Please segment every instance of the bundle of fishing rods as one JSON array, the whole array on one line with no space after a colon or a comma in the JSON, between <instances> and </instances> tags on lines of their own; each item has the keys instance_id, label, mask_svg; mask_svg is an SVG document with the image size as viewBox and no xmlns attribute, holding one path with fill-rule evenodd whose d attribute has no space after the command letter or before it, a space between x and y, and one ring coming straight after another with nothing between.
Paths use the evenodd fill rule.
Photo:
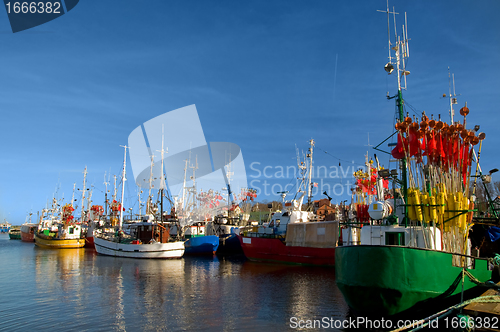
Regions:
<instances>
[{"instance_id":1,"label":"bundle of fishing rods","mask_svg":"<svg viewBox=\"0 0 500 332\"><path fill-rule=\"evenodd\" d=\"M475 126L472 130L466 128L466 118L470 110L465 106L459 111L463 118L463 122L455 122L451 124L441 121L440 115L438 120L430 119L423 113L420 121L415 117L406 116L403 121L398 121L395 126L397 133L398 141L391 154L395 159L404 159L406 163L408 187L406 201L409 220L424 227L429 226L438 227L441 231L442 250L466 254L468 249L467 242L469 230L472 224L477 176L482 142L485 137L484 133L477 133L479 126ZM474 183L470 183L471 179L472 161L476 163ZM477 156L474 148L478 143L479 147Z\"/></svg>"}]
</instances>

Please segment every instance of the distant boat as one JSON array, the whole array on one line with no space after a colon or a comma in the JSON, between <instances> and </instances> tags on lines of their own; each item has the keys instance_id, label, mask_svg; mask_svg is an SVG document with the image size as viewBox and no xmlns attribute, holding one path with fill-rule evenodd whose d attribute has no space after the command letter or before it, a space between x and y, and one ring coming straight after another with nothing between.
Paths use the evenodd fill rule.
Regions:
<instances>
[{"instance_id":1,"label":"distant boat","mask_svg":"<svg viewBox=\"0 0 500 332\"><path fill-rule=\"evenodd\" d=\"M310 177L306 182L306 173L311 172L312 164L312 151L314 144L314 140L310 140L310 147L308 155L308 171L304 161L299 164L303 173L302 182L297 193L298 197L289 202L284 203L283 211L274 213L270 222L264 225L255 226L250 230L246 230L237 235L244 253L248 259L258 261L277 262L310 265L335 266L335 253L339 236L339 221L315 221L315 217L312 211L302 211L302 204L306 189L310 198L311 182Z\"/></svg>"},{"instance_id":2,"label":"distant boat","mask_svg":"<svg viewBox=\"0 0 500 332\"><path fill-rule=\"evenodd\" d=\"M215 254L219 246L219 237L215 235L206 235L206 222L199 222L186 227L188 228L184 231L184 238L188 240L185 241L185 254L192 254L196 255L203 254L207 254L211 255Z\"/></svg>"},{"instance_id":3,"label":"distant boat","mask_svg":"<svg viewBox=\"0 0 500 332\"><path fill-rule=\"evenodd\" d=\"M236 234L239 234L240 230L246 228L246 222L242 222L239 218L234 218L222 215L220 215L215 217L213 222L212 222L207 225L208 229L208 233L217 234L219 239L219 245L217 251L217 255L229 255L244 254L239 240ZM245 223L245 226L241 225Z\"/></svg>"},{"instance_id":4,"label":"distant boat","mask_svg":"<svg viewBox=\"0 0 500 332\"><path fill-rule=\"evenodd\" d=\"M155 222L139 222L130 226L130 231L131 235L126 234L122 231L110 232L95 231L94 236L94 243L96 251L100 254L104 255L120 257L156 259L179 258L183 256L185 249L183 241L169 241L169 230L162 225Z\"/></svg>"},{"instance_id":5,"label":"distant boat","mask_svg":"<svg viewBox=\"0 0 500 332\"><path fill-rule=\"evenodd\" d=\"M35 244L39 247L44 248L63 249L78 248L82 248L85 244L85 239L81 237L81 225L73 225L65 226L61 224L56 226L52 226L50 229L46 229L40 232L36 232L34 236Z\"/></svg>"},{"instance_id":6,"label":"distant boat","mask_svg":"<svg viewBox=\"0 0 500 332\"><path fill-rule=\"evenodd\" d=\"M85 247L95 249L94 240L94 235L97 228L99 228L101 223L104 223L103 218L104 210L101 205L92 205L90 209L90 216L87 222L86 221L85 240L86 242Z\"/></svg>"},{"instance_id":7,"label":"distant boat","mask_svg":"<svg viewBox=\"0 0 500 332\"><path fill-rule=\"evenodd\" d=\"M250 223L249 218L250 216L251 202L257 197L256 190L243 188L241 190L239 205L233 202L227 211L214 217L214 220L209 225L207 232L209 234L215 234L219 236L219 246L217 252L218 255L236 255L243 254L243 251L237 235L244 230L248 230Z\"/></svg>"},{"instance_id":8,"label":"distant boat","mask_svg":"<svg viewBox=\"0 0 500 332\"><path fill-rule=\"evenodd\" d=\"M6 221L2 222L4 223L0 223L0 233L8 233L10 229L11 225L11 224Z\"/></svg>"},{"instance_id":9,"label":"distant boat","mask_svg":"<svg viewBox=\"0 0 500 332\"><path fill-rule=\"evenodd\" d=\"M21 239L20 226L11 226L11 227L8 233L9 233L9 238L15 240L19 240Z\"/></svg>"},{"instance_id":10,"label":"distant boat","mask_svg":"<svg viewBox=\"0 0 500 332\"><path fill-rule=\"evenodd\" d=\"M120 211L118 229L99 229L94 231L94 245L98 254L120 257L154 259L179 258L183 256L185 250L184 241L177 241L170 236L170 228L166 227L166 223L155 221L152 215L147 218L143 221L131 223L128 226L127 235L123 230L123 209L121 203L118 203L116 211ZM122 203L124 196L124 182L126 171L126 151L127 147L125 147L125 152L122 176ZM163 198L163 189L161 189L162 196Z\"/></svg>"},{"instance_id":11,"label":"distant boat","mask_svg":"<svg viewBox=\"0 0 500 332\"><path fill-rule=\"evenodd\" d=\"M61 220L57 219L53 216L49 219L43 220L43 212L42 217L39 227L34 235L35 245L42 248L52 248L56 249L73 248L82 248L85 244L85 239L82 235L82 230L81 225L73 222L73 214L74 209L71 204L67 204L62 207L62 211Z\"/></svg>"},{"instance_id":12,"label":"distant boat","mask_svg":"<svg viewBox=\"0 0 500 332\"><path fill-rule=\"evenodd\" d=\"M210 213L204 213L214 208L213 204L217 201L217 206L221 197L212 190L205 192L198 192L196 187L195 168L193 168L193 175L189 178L192 182L192 186L187 187L187 171L189 159L185 161L183 186L181 199L175 202L170 214L169 219L172 224L172 235L180 239L185 241L185 255L214 255L219 247L219 237L215 234L207 234L207 226Z\"/></svg>"},{"instance_id":13,"label":"distant boat","mask_svg":"<svg viewBox=\"0 0 500 332\"><path fill-rule=\"evenodd\" d=\"M38 224L30 223L26 223L22 225L20 231L21 235L21 240L24 242L34 242L34 234L38 227Z\"/></svg>"},{"instance_id":14,"label":"distant boat","mask_svg":"<svg viewBox=\"0 0 500 332\"><path fill-rule=\"evenodd\" d=\"M252 231L245 231L238 235L239 240L244 253L247 258L254 261L260 261L286 263L309 265L330 266L335 266L335 252L338 240L339 225L338 221L322 221L320 222L310 221L306 218L302 218L306 211L302 211L291 208L278 213L275 213L268 227L260 226L254 226Z\"/></svg>"}]
</instances>

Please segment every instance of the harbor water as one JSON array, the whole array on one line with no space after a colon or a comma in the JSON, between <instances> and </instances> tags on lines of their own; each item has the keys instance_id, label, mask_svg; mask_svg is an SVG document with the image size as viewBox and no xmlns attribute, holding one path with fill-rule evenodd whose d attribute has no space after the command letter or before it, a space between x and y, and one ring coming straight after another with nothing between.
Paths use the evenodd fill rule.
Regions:
<instances>
[{"instance_id":1,"label":"harbor water","mask_svg":"<svg viewBox=\"0 0 500 332\"><path fill-rule=\"evenodd\" d=\"M266 329L274 331L301 330L293 322L317 319L342 320L348 316L348 308L335 282L334 269L328 268L256 263L248 261L240 257L227 258L215 257L186 257L175 260L144 260L101 256L91 249L40 249L33 244L9 239L8 234L0 234L0 285L2 294L0 304L0 331L195 331L256 331Z\"/></svg>"}]
</instances>

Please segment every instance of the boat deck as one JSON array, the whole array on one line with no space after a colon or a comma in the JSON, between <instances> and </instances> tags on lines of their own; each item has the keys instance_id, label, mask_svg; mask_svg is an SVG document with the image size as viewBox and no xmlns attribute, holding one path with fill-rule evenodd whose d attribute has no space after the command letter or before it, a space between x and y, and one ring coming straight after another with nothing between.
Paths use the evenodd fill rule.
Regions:
<instances>
[{"instance_id":1,"label":"boat deck","mask_svg":"<svg viewBox=\"0 0 500 332\"><path fill-rule=\"evenodd\" d=\"M490 302L486 303L472 303L466 306L463 310L464 313L474 317L485 317L496 318L491 321L499 324L500 320L500 302ZM500 290L489 289L480 296L500 296ZM476 328L475 331L499 331L496 329L480 328ZM496 284L500 286L500 282Z\"/></svg>"}]
</instances>

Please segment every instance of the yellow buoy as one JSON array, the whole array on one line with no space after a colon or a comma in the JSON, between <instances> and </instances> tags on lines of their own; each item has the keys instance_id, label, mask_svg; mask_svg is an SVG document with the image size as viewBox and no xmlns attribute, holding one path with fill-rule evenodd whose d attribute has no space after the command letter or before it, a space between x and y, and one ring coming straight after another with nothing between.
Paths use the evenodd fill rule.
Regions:
<instances>
[{"instance_id":1,"label":"yellow buoy","mask_svg":"<svg viewBox=\"0 0 500 332\"><path fill-rule=\"evenodd\" d=\"M434 222L438 222L438 217L436 203L436 198L435 196L431 196L430 198L429 196L429 203L431 206L429 207L430 215L430 219L434 221Z\"/></svg>"},{"instance_id":2,"label":"yellow buoy","mask_svg":"<svg viewBox=\"0 0 500 332\"><path fill-rule=\"evenodd\" d=\"M414 209L415 199L415 192L414 188L410 188L408 191L408 216L410 220L416 220L415 207Z\"/></svg>"},{"instance_id":3,"label":"yellow buoy","mask_svg":"<svg viewBox=\"0 0 500 332\"><path fill-rule=\"evenodd\" d=\"M426 192L425 194L422 194L420 198L423 205L423 214L425 218L425 222L428 223L431 221L430 210L429 205L428 207L429 201L429 196Z\"/></svg>"},{"instance_id":4,"label":"yellow buoy","mask_svg":"<svg viewBox=\"0 0 500 332\"><path fill-rule=\"evenodd\" d=\"M461 192L457 192L454 196L454 210L455 210L459 211L463 209L461 207L462 203L462 196ZM454 215L458 217L454 218L454 225L460 228L461 229L462 228L461 223L461 214L459 217L460 212L455 212Z\"/></svg>"},{"instance_id":5,"label":"yellow buoy","mask_svg":"<svg viewBox=\"0 0 500 332\"><path fill-rule=\"evenodd\" d=\"M445 220L452 218L452 219L446 222L445 225L445 231L448 225L448 231L449 229L449 228L454 226L456 221L454 217L456 213L452 212L445 212ZM447 201L446 210L451 211L451 210L455 210L455 197L454 195L450 193L447 197Z\"/></svg>"},{"instance_id":6,"label":"yellow buoy","mask_svg":"<svg viewBox=\"0 0 500 332\"><path fill-rule=\"evenodd\" d=\"M423 221L423 216L422 207L420 206L421 202L420 197L420 192L416 187L414 190L414 199L415 209L416 219L421 222Z\"/></svg>"},{"instance_id":7,"label":"yellow buoy","mask_svg":"<svg viewBox=\"0 0 500 332\"><path fill-rule=\"evenodd\" d=\"M468 217L471 212L467 212L462 215L461 218L462 231L466 231L468 224L467 226ZM461 209L464 210L468 210L469 208L469 199L464 195L462 195L462 200Z\"/></svg>"},{"instance_id":8,"label":"yellow buoy","mask_svg":"<svg viewBox=\"0 0 500 332\"><path fill-rule=\"evenodd\" d=\"M443 221L445 216L446 204L447 200L446 193L442 192L441 191L438 195L438 204L441 205L437 208L438 210L439 217L442 218L441 222Z\"/></svg>"}]
</instances>

